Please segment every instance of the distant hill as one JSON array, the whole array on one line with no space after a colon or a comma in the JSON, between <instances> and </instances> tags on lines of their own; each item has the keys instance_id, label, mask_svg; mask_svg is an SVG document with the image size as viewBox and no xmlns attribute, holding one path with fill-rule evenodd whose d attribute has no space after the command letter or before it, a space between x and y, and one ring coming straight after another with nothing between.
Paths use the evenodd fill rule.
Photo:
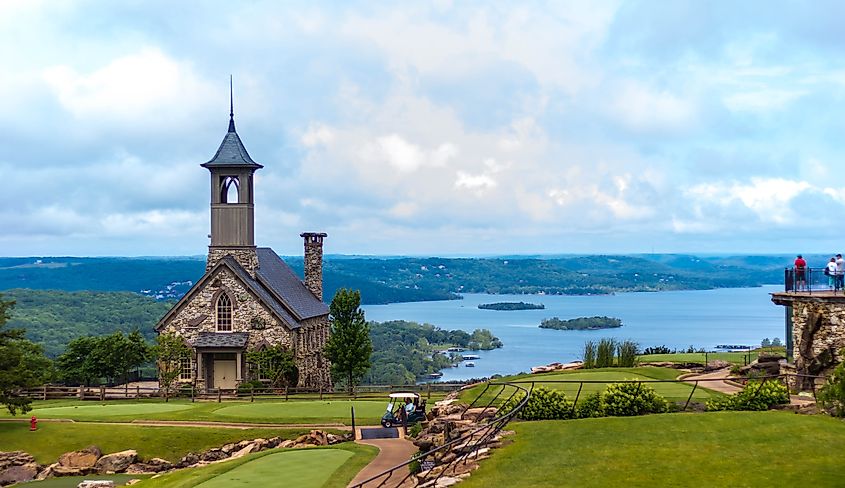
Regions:
<instances>
[{"instance_id":1,"label":"distant hill","mask_svg":"<svg viewBox=\"0 0 845 488\"><path fill-rule=\"evenodd\" d=\"M454 299L461 293L526 294L603 294L627 291L652 291L755 286L783 282L783 267L791 265L793 256L706 256L655 254L630 256L614 255L487 258L447 258L327 256L324 269L325 296L328 301L339 287L359 289L365 304ZM205 262L203 257L97 258L55 257L32 257L28 258L0 258L0 290L14 288L135 292L160 300L171 300L180 298L204 272ZM302 257L287 257L286 261L302 277ZM810 256L810 266L822 266L827 259L823 256Z\"/></svg>"}]
</instances>

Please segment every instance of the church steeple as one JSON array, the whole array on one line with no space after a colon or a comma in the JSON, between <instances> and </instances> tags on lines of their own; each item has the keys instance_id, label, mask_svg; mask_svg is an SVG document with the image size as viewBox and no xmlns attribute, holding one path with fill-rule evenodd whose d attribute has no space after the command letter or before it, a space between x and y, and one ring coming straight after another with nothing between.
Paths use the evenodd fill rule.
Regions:
<instances>
[{"instance_id":1,"label":"church steeple","mask_svg":"<svg viewBox=\"0 0 845 488\"><path fill-rule=\"evenodd\" d=\"M228 130L213 158L200 166L210 170L211 182L211 227L209 253L207 267L210 268L226 255L233 255L251 274L256 266L254 232L254 192L253 186L254 172L263 166L253 160L248 153L235 129L234 119L232 81L230 76L230 117Z\"/></svg>"}]
</instances>

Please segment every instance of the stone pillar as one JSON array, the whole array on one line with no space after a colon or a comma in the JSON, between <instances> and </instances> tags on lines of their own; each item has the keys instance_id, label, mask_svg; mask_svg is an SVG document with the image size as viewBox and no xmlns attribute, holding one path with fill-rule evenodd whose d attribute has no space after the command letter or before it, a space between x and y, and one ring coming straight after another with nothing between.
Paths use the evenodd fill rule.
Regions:
<instances>
[{"instance_id":1,"label":"stone pillar","mask_svg":"<svg viewBox=\"0 0 845 488\"><path fill-rule=\"evenodd\" d=\"M322 273L323 239L328 235L325 233L304 233L300 236L304 238L304 284L321 302L323 298L323 280Z\"/></svg>"}]
</instances>

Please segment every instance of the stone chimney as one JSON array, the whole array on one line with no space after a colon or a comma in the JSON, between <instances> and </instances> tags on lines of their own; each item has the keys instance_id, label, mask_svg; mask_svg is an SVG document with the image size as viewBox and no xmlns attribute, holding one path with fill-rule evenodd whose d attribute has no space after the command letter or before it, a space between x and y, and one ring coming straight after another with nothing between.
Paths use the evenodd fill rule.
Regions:
<instances>
[{"instance_id":1,"label":"stone chimney","mask_svg":"<svg viewBox=\"0 0 845 488\"><path fill-rule=\"evenodd\" d=\"M321 302L323 298L323 278L322 273L323 239L328 235L325 233L302 233L301 235L304 239L304 284Z\"/></svg>"}]
</instances>

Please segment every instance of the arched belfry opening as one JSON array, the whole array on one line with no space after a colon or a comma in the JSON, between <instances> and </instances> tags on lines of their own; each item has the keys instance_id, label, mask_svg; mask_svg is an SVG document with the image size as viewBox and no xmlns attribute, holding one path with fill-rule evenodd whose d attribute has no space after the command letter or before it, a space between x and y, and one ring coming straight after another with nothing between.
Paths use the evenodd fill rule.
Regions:
<instances>
[{"instance_id":1,"label":"arched belfry opening","mask_svg":"<svg viewBox=\"0 0 845 488\"><path fill-rule=\"evenodd\" d=\"M240 203L239 197L240 191L240 183L238 177L234 176L224 176L221 185L221 193L220 197L221 203L231 204Z\"/></svg>"}]
</instances>

